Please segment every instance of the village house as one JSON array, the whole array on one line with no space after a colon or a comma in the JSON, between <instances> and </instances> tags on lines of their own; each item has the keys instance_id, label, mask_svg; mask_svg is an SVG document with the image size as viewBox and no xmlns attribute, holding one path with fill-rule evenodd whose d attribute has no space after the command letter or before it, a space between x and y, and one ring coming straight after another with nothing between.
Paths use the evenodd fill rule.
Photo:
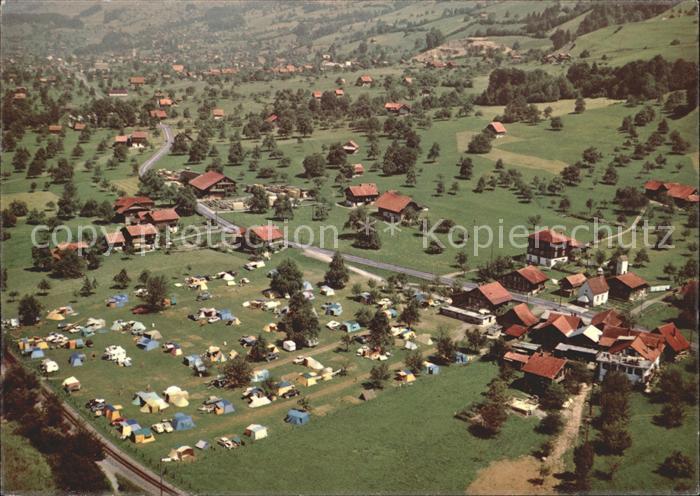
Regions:
<instances>
[{"instance_id":1,"label":"village house","mask_svg":"<svg viewBox=\"0 0 700 496\"><path fill-rule=\"evenodd\" d=\"M212 109L212 116L214 120L220 120L224 118L224 110L220 108L216 108Z\"/></svg>"},{"instance_id":2,"label":"village house","mask_svg":"<svg viewBox=\"0 0 700 496\"><path fill-rule=\"evenodd\" d=\"M567 359L559 358L541 353L534 353L523 366L521 370L524 372L525 380L532 389L536 391L544 391L553 382L560 382L565 378Z\"/></svg>"},{"instance_id":3,"label":"village house","mask_svg":"<svg viewBox=\"0 0 700 496\"><path fill-rule=\"evenodd\" d=\"M322 92L317 90L315 91L313 91L312 95L314 99L319 100L322 98Z\"/></svg>"},{"instance_id":4,"label":"village house","mask_svg":"<svg viewBox=\"0 0 700 496\"><path fill-rule=\"evenodd\" d=\"M499 282L495 281L490 283L484 284L469 291L462 291L453 297L453 305L462 308L479 310L480 309L486 309L493 311L513 300L512 296Z\"/></svg>"},{"instance_id":5,"label":"village house","mask_svg":"<svg viewBox=\"0 0 700 496\"><path fill-rule=\"evenodd\" d=\"M59 261L62 257L62 254L67 251L77 252L76 253L81 256L85 256L90 246L86 243L81 241L79 242L65 242L57 244L51 251L52 258Z\"/></svg>"},{"instance_id":6,"label":"village house","mask_svg":"<svg viewBox=\"0 0 700 496\"><path fill-rule=\"evenodd\" d=\"M646 196L654 200L661 201L667 198L672 199L677 205L682 206L690 204L697 204L700 200L697 186L687 185L675 182L664 182L656 180L650 180L645 183L644 187Z\"/></svg>"},{"instance_id":7,"label":"village house","mask_svg":"<svg viewBox=\"0 0 700 496\"><path fill-rule=\"evenodd\" d=\"M223 198L236 191L236 183L231 179L216 171L208 171L190 180L188 184L194 188L196 196L201 197L210 197Z\"/></svg>"},{"instance_id":8,"label":"village house","mask_svg":"<svg viewBox=\"0 0 700 496\"><path fill-rule=\"evenodd\" d=\"M81 122L74 122L72 126L73 130L77 131L81 131L85 129L86 129L87 125L85 123Z\"/></svg>"},{"instance_id":9,"label":"village house","mask_svg":"<svg viewBox=\"0 0 700 496\"><path fill-rule=\"evenodd\" d=\"M283 232L276 225L266 225L264 226L254 226L249 228L243 232L244 236L243 238L246 246L251 249L259 249L263 248L269 250L273 250L278 249L284 245L285 241Z\"/></svg>"},{"instance_id":10,"label":"village house","mask_svg":"<svg viewBox=\"0 0 700 496\"><path fill-rule=\"evenodd\" d=\"M398 115L406 115L410 113L410 108L407 104L395 102L388 102L384 104L384 108L388 113Z\"/></svg>"},{"instance_id":11,"label":"village house","mask_svg":"<svg viewBox=\"0 0 700 496\"><path fill-rule=\"evenodd\" d=\"M597 314L591 319L591 324L597 327L603 331L605 331L606 327L618 327L622 326L624 322L620 315L617 311L613 309L608 310L604 311Z\"/></svg>"},{"instance_id":12,"label":"village house","mask_svg":"<svg viewBox=\"0 0 700 496\"><path fill-rule=\"evenodd\" d=\"M149 115L153 118L158 118L156 119L162 120L167 118L167 114L164 110L160 109L149 110Z\"/></svg>"},{"instance_id":13,"label":"village house","mask_svg":"<svg viewBox=\"0 0 700 496\"><path fill-rule=\"evenodd\" d=\"M104 242L106 250L113 250L118 251L123 249L126 243L125 237L121 231L116 231L112 233L105 233L104 238Z\"/></svg>"},{"instance_id":14,"label":"village house","mask_svg":"<svg viewBox=\"0 0 700 496\"><path fill-rule=\"evenodd\" d=\"M408 209L419 210L419 206L414 202L412 198L398 193L398 192L390 190L384 193L375 200L375 205L378 209L379 215L385 220L392 222L400 222L404 217Z\"/></svg>"},{"instance_id":15,"label":"village house","mask_svg":"<svg viewBox=\"0 0 700 496\"><path fill-rule=\"evenodd\" d=\"M112 88L108 90L108 96L111 97L128 97L128 90L124 88Z\"/></svg>"},{"instance_id":16,"label":"village house","mask_svg":"<svg viewBox=\"0 0 700 496\"><path fill-rule=\"evenodd\" d=\"M60 125L49 125L48 128L49 133L52 134L60 134L62 131L62 126Z\"/></svg>"},{"instance_id":17,"label":"village house","mask_svg":"<svg viewBox=\"0 0 700 496\"><path fill-rule=\"evenodd\" d=\"M486 128L486 131L491 132L496 138L500 138L506 135L507 131L504 125L500 122L495 121L489 123Z\"/></svg>"},{"instance_id":18,"label":"village house","mask_svg":"<svg viewBox=\"0 0 700 496\"><path fill-rule=\"evenodd\" d=\"M359 163L352 165L353 171L353 177L360 176L364 174L365 170L363 164Z\"/></svg>"},{"instance_id":19,"label":"village house","mask_svg":"<svg viewBox=\"0 0 700 496\"><path fill-rule=\"evenodd\" d=\"M580 243L574 239L549 229L545 229L532 234L528 238L528 245L526 258L528 263L550 267L558 263L566 263L573 250L581 247Z\"/></svg>"},{"instance_id":20,"label":"village house","mask_svg":"<svg viewBox=\"0 0 700 496\"><path fill-rule=\"evenodd\" d=\"M345 95L344 90L345 89L339 88L337 90L336 88L334 92L336 97L341 97Z\"/></svg>"},{"instance_id":21,"label":"village house","mask_svg":"<svg viewBox=\"0 0 700 496\"><path fill-rule=\"evenodd\" d=\"M372 77L368 75L361 75L356 81L356 86L365 87L371 87L374 81Z\"/></svg>"},{"instance_id":22,"label":"village house","mask_svg":"<svg viewBox=\"0 0 700 496\"><path fill-rule=\"evenodd\" d=\"M169 98L160 98L158 101L158 105L161 107L169 108L170 107L173 105L173 101Z\"/></svg>"},{"instance_id":23,"label":"village house","mask_svg":"<svg viewBox=\"0 0 700 496\"><path fill-rule=\"evenodd\" d=\"M623 372L633 384L647 384L655 372L659 369L661 356L665 346L663 338L649 333L641 333L635 336L620 336L608 350L600 353L597 358L598 369L597 374L598 381L602 381L607 373L613 371Z\"/></svg>"},{"instance_id":24,"label":"village house","mask_svg":"<svg viewBox=\"0 0 700 496\"><path fill-rule=\"evenodd\" d=\"M356 153L359 151L360 147L355 141L351 140L349 140L342 146L344 150L346 153L351 155Z\"/></svg>"},{"instance_id":25,"label":"village house","mask_svg":"<svg viewBox=\"0 0 700 496\"><path fill-rule=\"evenodd\" d=\"M566 315L554 312L551 312L546 320L533 327L535 340L547 349L552 349L558 344L569 338L581 326L582 322L580 316L570 315Z\"/></svg>"},{"instance_id":26,"label":"village house","mask_svg":"<svg viewBox=\"0 0 700 496\"><path fill-rule=\"evenodd\" d=\"M530 265L523 268L515 270L501 278L500 281L505 287L514 291L526 294L533 295L545 289L545 285L548 279L544 273L535 266Z\"/></svg>"},{"instance_id":27,"label":"village house","mask_svg":"<svg viewBox=\"0 0 700 496\"><path fill-rule=\"evenodd\" d=\"M131 133L130 138L131 146L145 146L148 141L148 132L144 131L136 130Z\"/></svg>"},{"instance_id":28,"label":"village house","mask_svg":"<svg viewBox=\"0 0 700 496\"><path fill-rule=\"evenodd\" d=\"M651 333L662 335L666 346L665 351L670 358L680 353L682 353L690 349L690 344L673 322L672 322L656 327Z\"/></svg>"},{"instance_id":29,"label":"village house","mask_svg":"<svg viewBox=\"0 0 700 496\"><path fill-rule=\"evenodd\" d=\"M506 328L513 325L517 325L526 329L531 327L539 322L539 318L534 315L526 303L521 303L514 306L510 309L498 319L500 325Z\"/></svg>"},{"instance_id":30,"label":"village house","mask_svg":"<svg viewBox=\"0 0 700 496\"><path fill-rule=\"evenodd\" d=\"M116 199L114 203L114 210L117 220L122 220L128 224L132 224L138 222L138 213L151 210L155 205L154 201L150 198L141 196L142 197L121 197Z\"/></svg>"},{"instance_id":31,"label":"village house","mask_svg":"<svg viewBox=\"0 0 700 496\"><path fill-rule=\"evenodd\" d=\"M363 183L358 185L350 185L345 190L346 202L348 205L355 206L367 204L371 203L379 197L379 193L375 183Z\"/></svg>"},{"instance_id":32,"label":"village house","mask_svg":"<svg viewBox=\"0 0 700 496\"><path fill-rule=\"evenodd\" d=\"M180 64L172 64L171 68L172 68L173 71L177 73L181 73L184 72L184 65Z\"/></svg>"},{"instance_id":33,"label":"village house","mask_svg":"<svg viewBox=\"0 0 700 496\"><path fill-rule=\"evenodd\" d=\"M137 214L140 223L151 224L161 231L167 228L176 231L180 217L179 216L174 208L169 208L165 209L159 209L141 212Z\"/></svg>"},{"instance_id":34,"label":"village house","mask_svg":"<svg viewBox=\"0 0 700 496\"><path fill-rule=\"evenodd\" d=\"M577 302L593 307L599 306L607 303L609 294L609 287L604 276L597 276L599 277L590 278L585 281L583 285L579 288Z\"/></svg>"},{"instance_id":35,"label":"village house","mask_svg":"<svg viewBox=\"0 0 700 496\"><path fill-rule=\"evenodd\" d=\"M125 238L126 244L136 249L154 249L158 233L156 227L151 224L136 224L134 225L128 225L122 228L121 231Z\"/></svg>"},{"instance_id":36,"label":"village house","mask_svg":"<svg viewBox=\"0 0 700 496\"><path fill-rule=\"evenodd\" d=\"M568 296L572 296L574 292L579 288L585 283L587 279L585 273L576 273L578 274L573 274L559 280L560 292Z\"/></svg>"},{"instance_id":37,"label":"village house","mask_svg":"<svg viewBox=\"0 0 700 496\"><path fill-rule=\"evenodd\" d=\"M628 272L628 273L612 277L607 280L612 297L621 300L630 301L634 301L645 297L650 286L644 279L632 272Z\"/></svg>"},{"instance_id":38,"label":"village house","mask_svg":"<svg viewBox=\"0 0 700 496\"><path fill-rule=\"evenodd\" d=\"M129 84L130 84L135 87L143 86L145 83L145 77L141 76L133 76L129 78Z\"/></svg>"}]
</instances>

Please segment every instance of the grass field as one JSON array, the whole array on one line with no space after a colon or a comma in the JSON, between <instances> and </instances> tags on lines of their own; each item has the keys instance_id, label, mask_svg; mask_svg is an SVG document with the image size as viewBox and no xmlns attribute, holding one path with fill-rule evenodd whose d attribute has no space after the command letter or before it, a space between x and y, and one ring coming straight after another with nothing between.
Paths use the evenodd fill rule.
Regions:
<instances>
[{"instance_id":1,"label":"grass field","mask_svg":"<svg viewBox=\"0 0 700 496\"><path fill-rule=\"evenodd\" d=\"M13 422L3 422L2 429L2 472L1 470L3 492L7 494L25 494L37 492L45 493L54 490L54 484L51 469L43 455L31 445L27 439L12 432L18 426Z\"/></svg>"}]
</instances>

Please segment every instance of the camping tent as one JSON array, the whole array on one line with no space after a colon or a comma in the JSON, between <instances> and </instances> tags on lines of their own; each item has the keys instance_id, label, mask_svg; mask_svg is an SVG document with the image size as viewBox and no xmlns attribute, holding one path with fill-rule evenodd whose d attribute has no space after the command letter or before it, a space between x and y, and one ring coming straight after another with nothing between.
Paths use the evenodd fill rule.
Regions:
<instances>
[{"instance_id":1,"label":"camping tent","mask_svg":"<svg viewBox=\"0 0 700 496\"><path fill-rule=\"evenodd\" d=\"M80 390L81 386L81 385L78 379L73 376L71 376L63 381L62 385L64 389L68 392L72 392Z\"/></svg>"},{"instance_id":2,"label":"camping tent","mask_svg":"<svg viewBox=\"0 0 700 496\"><path fill-rule=\"evenodd\" d=\"M310 416L308 412L294 409L290 409L287 413L285 420L285 422L295 425L303 425L309 423Z\"/></svg>"},{"instance_id":3,"label":"camping tent","mask_svg":"<svg viewBox=\"0 0 700 496\"><path fill-rule=\"evenodd\" d=\"M366 390L361 393L360 398L364 401L369 401L376 398L376 393L374 390L370 389L371 390Z\"/></svg>"},{"instance_id":4,"label":"camping tent","mask_svg":"<svg viewBox=\"0 0 700 496\"><path fill-rule=\"evenodd\" d=\"M46 374L58 371L59 367L57 363L53 360L49 359L44 359L43 361L42 359L41 367L42 371Z\"/></svg>"},{"instance_id":5,"label":"camping tent","mask_svg":"<svg viewBox=\"0 0 700 496\"><path fill-rule=\"evenodd\" d=\"M456 352L454 362L458 364L465 364L468 362L468 358L466 354L461 352Z\"/></svg>"},{"instance_id":6,"label":"camping tent","mask_svg":"<svg viewBox=\"0 0 700 496\"><path fill-rule=\"evenodd\" d=\"M172 385L165 390L164 389L163 393L167 402L173 404L178 407L185 407L189 405L188 400L189 396L188 392L183 390L177 386Z\"/></svg>"},{"instance_id":7,"label":"camping tent","mask_svg":"<svg viewBox=\"0 0 700 496\"><path fill-rule=\"evenodd\" d=\"M335 295L335 293L334 289L328 286L324 285L325 286L321 286L320 290L321 294L327 296L331 296Z\"/></svg>"},{"instance_id":8,"label":"camping tent","mask_svg":"<svg viewBox=\"0 0 700 496\"><path fill-rule=\"evenodd\" d=\"M419 347L412 341L406 341L404 345L404 348L408 350L415 350Z\"/></svg>"},{"instance_id":9,"label":"camping tent","mask_svg":"<svg viewBox=\"0 0 700 496\"><path fill-rule=\"evenodd\" d=\"M173 428L177 431L187 430L191 429L195 427L192 417L181 412L177 412L174 416L172 423Z\"/></svg>"},{"instance_id":10,"label":"camping tent","mask_svg":"<svg viewBox=\"0 0 700 496\"><path fill-rule=\"evenodd\" d=\"M245 430L244 434L249 437L253 440L259 440L264 438L268 435L266 427L258 424L250 424Z\"/></svg>"},{"instance_id":11,"label":"camping tent","mask_svg":"<svg viewBox=\"0 0 700 496\"><path fill-rule=\"evenodd\" d=\"M341 330L346 332L349 333L357 332L361 330L361 326L358 322L354 321L346 321L344 322L343 322L340 328Z\"/></svg>"},{"instance_id":12,"label":"camping tent","mask_svg":"<svg viewBox=\"0 0 700 496\"><path fill-rule=\"evenodd\" d=\"M85 359L85 354L76 352L75 352L70 355L69 361L70 365L74 367L82 366Z\"/></svg>"},{"instance_id":13,"label":"camping tent","mask_svg":"<svg viewBox=\"0 0 700 496\"><path fill-rule=\"evenodd\" d=\"M265 369L257 369L259 370L254 370L251 377L251 382L260 382L264 381L270 377L270 373L269 370Z\"/></svg>"},{"instance_id":14,"label":"camping tent","mask_svg":"<svg viewBox=\"0 0 700 496\"><path fill-rule=\"evenodd\" d=\"M152 431L148 428L139 428L141 429L131 431L130 439L135 443L139 444L140 443L147 443L154 442L155 438L152 433Z\"/></svg>"},{"instance_id":15,"label":"camping tent","mask_svg":"<svg viewBox=\"0 0 700 496\"><path fill-rule=\"evenodd\" d=\"M37 359L44 358L45 356L43 350L39 348L35 348L31 351L30 358L33 359Z\"/></svg>"},{"instance_id":16,"label":"camping tent","mask_svg":"<svg viewBox=\"0 0 700 496\"><path fill-rule=\"evenodd\" d=\"M215 407L214 411L216 415L222 415L236 412L233 406L228 400L222 399L215 403Z\"/></svg>"},{"instance_id":17,"label":"camping tent","mask_svg":"<svg viewBox=\"0 0 700 496\"><path fill-rule=\"evenodd\" d=\"M137 347L146 351L150 351L159 348L159 342L155 340L150 339L144 336L139 338L137 342Z\"/></svg>"},{"instance_id":18,"label":"camping tent","mask_svg":"<svg viewBox=\"0 0 700 496\"><path fill-rule=\"evenodd\" d=\"M151 330L144 333L145 334L143 335L152 340L160 340L163 338L161 333L157 330Z\"/></svg>"},{"instance_id":19,"label":"camping tent","mask_svg":"<svg viewBox=\"0 0 700 496\"><path fill-rule=\"evenodd\" d=\"M195 456L194 448L184 445L186 446L181 446L175 449L172 449L169 453L169 459L176 461L185 461L194 460Z\"/></svg>"},{"instance_id":20,"label":"camping tent","mask_svg":"<svg viewBox=\"0 0 700 496\"><path fill-rule=\"evenodd\" d=\"M425 361L423 364L424 366L424 372L429 375L435 375L439 374L440 370L439 366L433 363Z\"/></svg>"},{"instance_id":21,"label":"camping tent","mask_svg":"<svg viewBox=\"0 0 700 496\"><path fill-rule=\"evenodd\" d=\"M267 396L260 396L254 395L249 397L249 407L251 408L255 408L263 406L268 405L272 402L271 401Z\"/></svg>"},{"instance_id":22,"label":"camping tent","mask_svg":"<svg viewBox=\"0 0 700 496\"><path fill-rule=\"evenodd\" d=\"M210 445L207 441L203 440L199 440L195 445L195 447L201 450L209 449Z\"/></svg>"},{"instance_id":23,"label":"camping tent","mask_svg":"<svg viewBox=\"0 0 700 496\"><path fill-rule=\"evenodd\" d=\"M296 351L296 344L294 341L290 340L285 340L282 344L284 350L288 351L289 352Z\"/></svg>"}]
</instances>

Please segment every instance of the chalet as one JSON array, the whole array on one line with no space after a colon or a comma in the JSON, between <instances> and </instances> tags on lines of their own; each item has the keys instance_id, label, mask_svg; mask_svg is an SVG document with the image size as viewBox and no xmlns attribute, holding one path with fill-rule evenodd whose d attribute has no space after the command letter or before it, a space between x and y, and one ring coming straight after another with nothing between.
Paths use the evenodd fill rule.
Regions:
<instances>
[{"instance_id":1,"label":"chalet","mask_svg":"<svg viewBox=\"0 0 700 496\"><path fill-rule=\"evenodd\" d=\"M111 97L128 97L128 90L124 88L111 88L108 92L108 96Z\"/></svg>"},{"instance_id":2,"label":"chalet","mask_svg":"<svg viewBox=\"0 0 700 496\"><path fill-rule=\"evenodd\" d=\"M141 76L133 76L129 78L129 84L130 84L135 87L143 86L145 83L145 77Z\"/></svg>"},{"instance_id":3,"label":"chalet","mask_svg":"<svg viewBox=\"0 0 700 496\"><path fill-rule=\"evenodd\" d=\"M216 108L212 109L212 116L214 120L220 120L224 118L224 110L220 108Z\"/></svg>"},{"instance_id":4,"label":"chalet","mask_svg":"<svg viewBox=\"0 0 700 496\"><path fill-rule=\"evenodd\" d=\"M370 203L375 201L379 197L379 193L375 183L363 183L358 185L350 185L345 190L346 201L349 205L356 206Z\"/></svg>"},{"instance_id":5,"label":"chalet","mask_svg":"<svg viewBox=\"0 0 700 496\"><path fill-rule=\"evenodd\" d=\"M129 225L122 228L121 231L125 238L126 244L136 249L153 249L155 244L158 233L157 228L151 224L139 224L135 225Z\"/></svg>"},{"instance_id":6,"label":"chalet","mask_svg":"<svg viewBox=\"0 0 700 496\"><path fill-rule=\"evenodd\" d=\"M531 327L539 322L539 318L534 315L526 303L521 303L514 306L499 318L499 322L503 327L507 327L511 325L516 325L527 328Z\"/></svg>"},{"instance_id":7,"label":"chalet","mask_svg":"<svg viewBox=\"0 0 700 496\"><path fill-rule=\"evenodd\" d=\"M317 100L320 100L322 97L322 92L320 91L314 91L312 94L313 98Z\"/></svg>"},{"instance_id":8,"label":"chalet","mask_svg":"<svg viewBox=\"0 0 700 496\"><path fill-rule=\"evenodd\" d=\"M360 148L360 147L355 141L351 140L347 142L343 145L343 147L344 151L348 154L354 154L358 152Z\"/></svg>"},{"instance_id":9,"label":"chalet","mask_svg":"<svg viewBox=\"0 0 700 496\"><path fill-rule=\"evenodd\" d=\"M535 266L529 265L529 266L513 271L500 279L501 283L507 288L519 292L526 294L533 295L543 290L548 279L546 275Z\"/></svg>"},{"instance_id":10,"label":"chalet","mask_svg":"<svg viewBox=\"0 0 700 496\"><path fill-rule=\"evenodd\" d=\"M628 273L610 278L607 280L612 297L622 300L631 301L637 300L645 297L650 286L646 281L634 273L628 271Z\"/></svg>"},{"instance_id":11,"label":"chalet","mask_svg":"<svg viewBox=\"0 0 700 496\"><path fill-rule=\"evenodd\" d=\"M87 125L85 123L81 122L75 122L72 127L74 131L82 131L87 128Z\"/></svg>"},{"instance_id":12,"label":"chalet","mask_svg":"<svg viewBox=\"0 0 700 496\"><path fill-rule=\"evenodd\" d=\"M60 134L62 131L62 126L60 125L49 125L48 128L49 133L52 134Z\"/></svg>"},{"instance_id":13,"label":"chalet","mask_svg":"<svg viewBox=\"0 0 700 496\"><path fill-rule=\"evenodd\" d=\"M618 338L608 351L601 352L597 359L598 368L597 375L598 380L602 381L607 373L611 371L618 371L624 373L633 384L647 384L659 368L661 356L665 346L663 339L648 339L654 335L647 333L641 333L636 336L622 336Z\"/></svg>"},{"instance_id":14,"label":"chalet","mask_svg":"<svg viewBox=\"0 0 700 496\"><path fill-rule=\"evenodd\" d=\"M542 344L549 349L553 349L557 344L566 340L573 335L576 330L581 326L582 322L580 317L573 315L567 315L553 312L548 315L547 320L536 325L533 329L535 332L536 341Z\"/></svg>"},{"instance_id":15,"label":"chalet","mask_svg":"<svg viewBox=\"0 0 700 496\"><path fill-rule=\"evenodd\" d=\"M184 72L184 65L180 64L172 64L171 68L172 68L173 71L177 73L181 73Z\"/></svg>"},{"instance_id":16,"label":"chalet","mask_svg":"<svg viewBox=\"0 0 700 496\"><path fill-rule=\"evenodd\" d=\"M690 344L674 323L671 322L655 328L652 333L661 335L663 338L666 346L665 350L667 354L673 356L686 351L690 349Z\"/></svg>"},{"instance_id":17,"label":"chalet","mask_svg":"<svg viewBox=\"0 0 700 496\"><path fill-rule=\"evenodd\" d=\"M176 229L180 218L175 209L173 208L168 208L166 209L159 209L139 212L138 217L141 223L151 224L160 230L167 228L172 230Z\"/></svg>"},{"instance_id":18,"label":"chalet","mask_svg":"<svg viewBox=\"0 0 700 496\"><path fill-rule=\"evenodd\" d=\"M559 280L560 291L565 294L569 296L573 295L574 291L578 290L587 280L586 275L582 273L577 273L566 277Z\"/></svg>"},{"instance_id":19,"label":"chalet","mask_svg":"<svg viewBox=\"0 0 700 496\"><path fill-rule=\"evenodd\" d=\"M198 197L224 197L231 193L236 191L236 183L231 179L215 171L210 171L202 174L189 181L189 185L193 187Z\"/></svg>"},{"instance_id":20,"label":"chalet","mask_svg":"<svg viewBox=\"0 0 700 496\"><path fill-rule=\"evenodd\" d=\"M136 130L131 133L130 139L132 146L141 146L145 145L148 141L148 132Z\"/></svg>"},{"instance_id":21,"label":"chalet","mask_svg":"<svg viewBox=\"0 0 700 496\"><path fill-rule=\"evenodd\" d=\"M525 379L535 390L543 390L554 382L561 382L565 376L567 359L559 358L541 353L536 353L531 356L527 362L521 369L525 375Z\"/></svg>"},{"instance_id":22,"label":"chalet","mask_svg":"<svg viewBox=\"0 0 700 496\"><path fill-rule=\"evenodd\" d=\"M587 279L583 285L579 288L577 301L583 304L593 307L605 304L608 300L609 292L609 287L604 276L600 276Z\"/></svg>"},{"instance_id":23,"label":"chalet","mask_svg":"<svg viewBox=\"0 0 700 496\"><path fill-rule=\"evenodd\" d=\"M167 114L164 110L160 109L153 109L155 110L150 110L149 115L153 118L158 118L156 119L162 120L167 118Z\"/></svg>"},{"instance_id":24,"label":"chalet","mask_svg":"<svg viewBox=\"0 0 700 496\"><path fill-rule=\"evenodd\" d=\"M334 90L336 91L334 92L336 97L341 97L345 95L344 90L345 89L339 88Z\"/></svg>"},{"instance_id":25,"label":"chalet","mask_svg":"<svg viewBox=\"0 0 700 496\"><path fill-rule=\"evenodd\" d=\"M550 267L558 263L563 263L567 262L572 251L582 246L577 240L551 230L547 229L531 234L528 238L528 245L526 258L528 263Z\"/></svg>"},{"instance_id":26,"label":"chalet","mask_svg":"<svg viewBox=\"0 0 700 496\"><path fill-rule=\"evenodd\" d=\"M644 187L646 196L652 199L660 201L666 198L670 198L677 204L681 206L698 202L700 198L698 195L698 188L695 186L682 184L675 182L664 182L656 180L650 180L645 183Z\"/></svg>"},{"instance_id":27,"label":"chalet","mask_svg":"<svg viewBox=\"0 0 700 496\"><path fill-rule=\"evenodd\" d=\"M409 197L390 190L386 192L376 199L375 204L378 209L380 215L384 220L397 222L402 220L409 209L419 210L419 206Z\"/></svg>"},{"instance_id":28,"label":"chalet","mask_svg":"<svg viewBox=\"0 0 700 496\"><path fill-rule=\"evenodd\" d=\"M603 331L605 331L606 327L619 327L623 325L623 320L618 312L614 309L610 309L599 313L594 316L591 320L591 324L597 327Z\"/></svg>"},{"instance_id":29,"label":"chalet","mask_svg":"<svg viewBox=\"0 0 700 496\"><path fill-rule=\"evenodd\" d=\"M88 243L82 242L66 242L57 244L51 251L52 258L59 261L62 257L62 254L67 251L72 251L76 253L81 256L85 256L89 247Z\"/></svg>"},{"instance_id":30,"label":"chalet","mask_svg":"<svg viewBox=\"0 0 700 496\"><path fill-rule=\"evenodd\" d=\"M118 219L122 219L127 223L134 223L138 221L138 217L137 216L139 212L151 210L155 205L154 201L147 197L119 197L114 204L114 209L115 215Z\"/></svg>"},{"instance_id":31,"label":"chalet","mask_svg":"<svg viewBox=\"0 0 700 496\"><path fill-rule=\"evenodd\" d=\"M173 101L169 98L161 98L158 100L158 104L160 107L164 107L168 108L172 106L173 105Z\"/></svg>"},{"instance_id":32,"label":"chalet","mask_svg":"<svg viewBox=\"0 0 700 496\"><path fill-rule=\"evenodd\" d=\"M353 171L353 176L359 176L364 174L365 170L363 164L359 163L352 165Z\"/></svg>"},{"instance_id":33,"label":"chalet","mask_svg":"<svg viewBox=\"0 0 700 496\"><path fill-rule=\"evenodd\" d=\"M488 124L485 131L491 132L497 138L505 136L507 132L505 126L500 122L495 121Z\"/></svg>"},{"instance_id":34,"label":"chalet","mask_svg":"<svg viewBox=\"0 0 700 496\"><path fill-rule=\"evenodd\" d=\"M492 311L512 301L512 295L498 282L491 282L477 287L469 291L463 291L457 294L453 299L453 304L458 307L476 309L487 309Z\"/></svg>"},{"instance_id":35,"label":"chalet","mask_svg":"<svg viewBox=\"0 0 700 496\"><path fill-rule=\"evenodd\" d=\"M269 224L264 226L255 226L250 228L245 231L244 239L247 246L255 249L260 248L275 249L281 247L285 242L284 234L277 226Z\"/></svg>"},{"instance_id":36,"label":"chalet","mask_svg":"<svg viewBox=\"0 0 700 496\"><path fill-rule=\"evenodd\" d=\"M119 250L123 249L126 243L125 237L121 231L117 231L112 233L106 233L104 236L104 242L106 250Z\"/></svg>"},{"instance_id":37,"label":"chalet","mask_svg":"<svg viewBox=\"0 0 700 496\"><path fill-rule=\"evenodd\" d=\"M356 86L365 87L371 87L374 81L372 77L368 75L361 75L356 81Z\"/></svg>"},{"instance_id":38,"label":"chalet","mask_svg":"<svg viewBox=\"0 0 700 496\"><path fill-rule=\"evenodd\" d=\"M391 114L402 115L406 115L410 113L410 107L404 103L392 102L388 102L384 104L384 108L387 112Z\"/></svg>"},{"instance_id":39,"label":"chalet","mask_svg":"<svg viewBox=\"0 0 700 496\"><path fill-rule=\"evenodd\" d=\"M264 122L268 124L274 125L278 125L278 121L279 119L278 115L274 114L271 114L271 115L266 118L265 118Z\"/></svg>"}]
</instances>

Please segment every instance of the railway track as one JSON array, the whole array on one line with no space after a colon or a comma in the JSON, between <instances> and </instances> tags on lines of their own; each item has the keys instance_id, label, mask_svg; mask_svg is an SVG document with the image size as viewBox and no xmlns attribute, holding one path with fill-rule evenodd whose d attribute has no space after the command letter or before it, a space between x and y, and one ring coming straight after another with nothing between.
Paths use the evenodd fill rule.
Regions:
<instances>
[{"instance_id":1,"label":"railway track","mask_svg":"<svg viewBox=\"0 0 700 496\"><path fill-rule=\"evenodd\" d=\"M113 445L110 440L98 431L84 419L69 405L65 401L60 401L61 407L64 418L72 426L85 428L99 442L103 449L105 456L134 476L132 481L148 492L155 494L178 496L183 496L189 494L165 482L161 482L160 477L149 471L132 460ZM7 363L21 365L20 360L13 353L7 352L3 358ZM45 381L39 380L44 394L56 394ZM155 491L149 490L149 488L155 489Z\"/></svg>"}]
</instances>

